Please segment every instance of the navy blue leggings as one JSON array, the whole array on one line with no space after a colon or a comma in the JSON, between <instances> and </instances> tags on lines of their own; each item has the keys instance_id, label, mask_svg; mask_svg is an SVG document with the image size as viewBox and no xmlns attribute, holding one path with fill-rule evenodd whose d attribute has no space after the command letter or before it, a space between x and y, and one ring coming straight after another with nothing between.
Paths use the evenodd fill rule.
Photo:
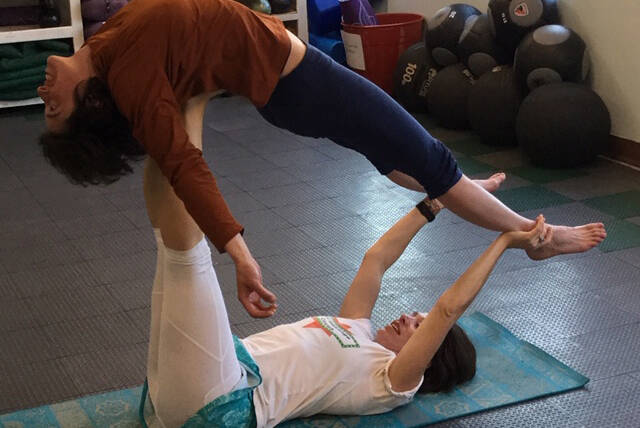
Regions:
<instances>
[{"instance_id":1,"label":"navy blue leggings","mask_svg":"<svg viewBox=\"0 0 640 428\"><path fill-rule=\"evenodd\" d=\"M317 49L309 45L301 63L291 73L280 80L268 103L258 110L267 121L278 127L286 129L298 135L330 139L342 146L355 150L367 157L384 176L395 169L413 177L424 187L431 198L436 198L450 189L460 178L462 173L448 148L432 136L408 113L385 92L369 81L339 64Z\"/></svg>"}]
</instances>

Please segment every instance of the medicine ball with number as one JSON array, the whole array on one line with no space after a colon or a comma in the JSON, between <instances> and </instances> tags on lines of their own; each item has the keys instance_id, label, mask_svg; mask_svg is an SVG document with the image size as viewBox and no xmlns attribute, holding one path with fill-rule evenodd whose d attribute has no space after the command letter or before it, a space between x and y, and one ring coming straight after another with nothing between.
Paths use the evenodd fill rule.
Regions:
<instances>
[{"instance_id":1,"label":"medicine ball with number","mask_svg":"<svg viewBox=\"0 0 640 428\"><path fill-rule=\"evenodd\" d=\"M573 167L590 161L606 150L611 126L610 116L606 106L598 95L586 86L571 82L561 82L541 86L531 92L525 99L520 108L516 123L517 138L524 151L532 160L534 164L546 167Z\"/></svg>"},{"instance_id":2,"label":"medicine ball with number","mask_svg":"<svg viewBox=\"0 0 640 428\"><path fill-rule=\"evenodd\" d=\"M498 43L503 46L509 56L512 57L518 45L524 36L534 29L544 25L560 23L560 19L557 4L557 0L489 0L488 13L491 29Z\"/></svg>"},{"instance_id":3,"label":"medicine ball with number","mask_svg":"<svg viewBox=\"0 0 640 428\"><path fill-rule=\"evenodd\" d=\"M424 42L420 42L411 46L402 54L398 60L394 76L394 95L399 102L409 111L414 112L424 112L427 107L427 95L432 81L438 73L438 67L431 57L426 48Z\"/></svg>"},{"instance_id":4,"label":"medicine ball with number","mask_svg":"<svg viewBox=\"0 0 640 428\"><path fill-rule=\"evenodd\" d=\"M507 63L507 57L503 50L495 41L494 37L491 32L488 16L485 14L480 15L475 15L467 19L466 23L458 44L458 55L462 63L464 63L476 77L478 77L491 70L498 65Z\"/></svg>"},{"instance_id":5,"label":"medicine ball with number","mask_svg":"<svg viewBox=\"0 0 640 428\"><path fill-rule=\"evenodd\" d=\"M548 25L539 28L525 36L518 48L515 61L515 72L524 84L531 90L544 84L564 81L583 82L587 77L589 70L589 58L585 43L577 33L561 25Z\"/></svg>"},{"instance_id":6,"label":"medicine ball with number","mask_svg":"<svg viewBox=\"0 0 640 428\"><path fill-rule=\"evenodd\" d=\"M481 76L470 90L468 105L469 120L471 127L481 138L487 144L497 146L517 145L516 132L516 119L523 97L523 91L515 76L512 68L507 66L499 66Z\"/></svg>"},{"instance_id":7,"label":"medicine ball with number","mask_svg":"<svg viewBox=\"0 0 640 428\"><path fill-rule=\"evenodd\" d=\"M440 125L444 127L456 129L465 129L469 127L468 116L468 98L470 90L475 80L471 72L465 68L463 64L459 63L446 67L438 72L437 76L433 79L427 100L429 112L438 119Z\"/></svg>"},{"instance_id":8,"label":"medicine ball with number","mask_svg":"<svg viewBox=\"0 0 640 428\"><path fill-rule=\"evenodd\" d=\"M429 48L432 56L436 63L442 66L447 66L460 62L457 53L457 45L465 26L467 20L476 15L480 15L480 11L471 5L456 3L438 10L435 15L427 21L426 44Z\"/></svg>"}]
</instances>

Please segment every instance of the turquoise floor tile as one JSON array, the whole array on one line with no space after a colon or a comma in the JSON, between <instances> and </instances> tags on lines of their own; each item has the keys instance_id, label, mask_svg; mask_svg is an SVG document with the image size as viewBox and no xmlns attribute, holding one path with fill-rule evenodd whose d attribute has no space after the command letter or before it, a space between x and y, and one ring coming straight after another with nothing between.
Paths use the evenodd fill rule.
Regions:
<instances>
[{"instance_id":1,"label":"turquoise floor tile","mask_svg":"<svg viewBox=\"0 0 640 428\"><path fill-rule=\"evenodd\" d=\"M571 202L572 200L550 190L538 185L534 185L501 191L497 191L494 195L506 205L515 211L523 211L532 210L555 206Z\"/></svg>"},{"instance_id":2,"label":"turquoise floor tile","mask_svg":"<svg viewBox=\"0 0 640 428\"><path fill-rule=\"evenodd\" d=\"M584 203L592 207L614 216L620 219L624 219L630 217L635 217L640 215L640 191L635 190L589 199L584 201Z\"/></svg>"},{"instance_id":3,"label":"turquoise floor tile","mask_svg":"<svg viewBox=\"0 0 640 428\"><path fill-rule=\"evenodd\" d=\"M604 223L607 233L607 237L598 247L601 252L608 252L626 249L640 246L640 226L624 220L611 220Z\"/></svg>"},{"instance_id":4,"label":"turquoise floor tile","mask_svg":"<svg viewBox=\"0 0 640 428\"><path fill-rule=\"evenodd\" d=\"M564 180L577 177L583 176L588 174L583 170L577 169L549 169L530 166L521 166L509 170L510 173L517 175L531 182L541 184Z\"/></svg>"}]
</instances>

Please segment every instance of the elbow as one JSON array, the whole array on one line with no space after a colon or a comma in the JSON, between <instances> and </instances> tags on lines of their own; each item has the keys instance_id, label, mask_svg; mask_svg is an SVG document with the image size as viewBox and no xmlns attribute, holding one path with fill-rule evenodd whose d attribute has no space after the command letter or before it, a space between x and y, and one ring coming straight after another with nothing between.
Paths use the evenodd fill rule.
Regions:
<instances>
[{"instance_id":1,"label":"elbow","mask_svg":"<svg viewBox=\"0 0 640 428\"><path fill-rule=\"evenodd\" d=\"M445 292L435 304L434 309L438 311L445 319L450 320L454 322L463 315L469 305L465 302L461 302L453 296L452 296Z\"/></svg>"}]
</instances>

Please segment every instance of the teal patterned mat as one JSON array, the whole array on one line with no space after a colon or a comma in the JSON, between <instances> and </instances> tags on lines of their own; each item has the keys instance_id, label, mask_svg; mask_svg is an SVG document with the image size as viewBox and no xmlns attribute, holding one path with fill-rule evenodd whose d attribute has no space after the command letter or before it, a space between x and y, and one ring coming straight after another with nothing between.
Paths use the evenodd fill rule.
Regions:
<instances>
[{"instance_id":1,"label":"teal patterned mat","mask_svg":"<svg viewBox=\"0 0 640 428\"><path fill-rule=\"evenodd\" d=\"M364 428L419 427L457 417L582 387L587 383L588 379L533 345L520 340L502 326L484 315L477 312L461 319L460 323L475 344L478 356L477 374L473 381L447 394L419 395L408 405L382 415L353 417L318 416L286 422L281 427ZM0 416L0 427L6 428L37 427L67 428L138 427L137 413L141 387L80 398L65 402L17 412Z\"/></svg>"}]
</instances>

